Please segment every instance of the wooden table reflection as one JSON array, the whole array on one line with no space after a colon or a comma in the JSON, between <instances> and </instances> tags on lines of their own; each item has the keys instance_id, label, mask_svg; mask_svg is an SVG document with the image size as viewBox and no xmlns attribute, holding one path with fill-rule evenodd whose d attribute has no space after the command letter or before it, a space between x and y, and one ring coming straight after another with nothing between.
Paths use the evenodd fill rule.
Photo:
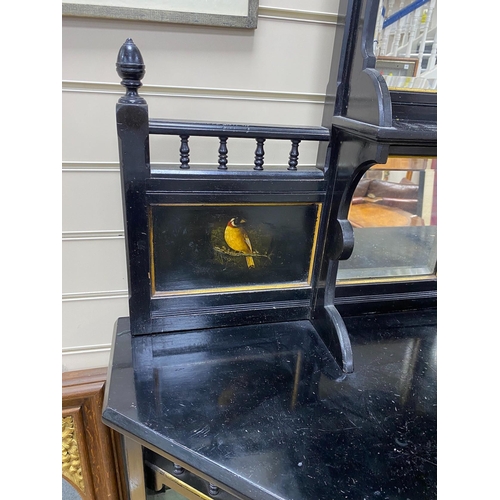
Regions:
<instances>
[{"instance_id":1,"label":"wooden table reflection","mask_svg":"<svg viewBox=\"0 0 500 500\"><path fill-rule=\"evenodd\" d=\"M425 226L424 222L422 218L398 208L374 203L359 203L351 206L348 217L353 227L357 228L374 227L387 227L410 226Z\"/></svg>"}]
</instances>

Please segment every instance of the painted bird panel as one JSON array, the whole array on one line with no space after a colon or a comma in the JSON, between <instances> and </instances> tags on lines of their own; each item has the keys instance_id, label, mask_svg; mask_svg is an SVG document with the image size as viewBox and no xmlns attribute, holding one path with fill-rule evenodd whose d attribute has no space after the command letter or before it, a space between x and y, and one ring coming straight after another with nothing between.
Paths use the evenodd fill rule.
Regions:
<instances>
[{"instance_id":1,"label":"painted bird panel","mask_svg":"<svg viewBox=\"0 0 500 500\"><path fill-rule=\"evenodd\" d=\"M201 205L153 205L150 216L153 250L151 263L154 292L171 292L189 290L223 289L227 287L249 287L280 283L306 283L309 278L320 207L315 203L287 204L271 203L267 204Z\"/></svg>"}]
</instances>

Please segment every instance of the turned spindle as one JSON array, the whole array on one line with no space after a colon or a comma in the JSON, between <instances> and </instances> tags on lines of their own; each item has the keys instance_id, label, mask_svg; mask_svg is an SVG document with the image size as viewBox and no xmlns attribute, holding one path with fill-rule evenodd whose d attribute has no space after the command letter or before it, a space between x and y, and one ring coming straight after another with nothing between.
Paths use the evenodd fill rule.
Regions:
<instances>
[{"instance_id":1,"label":"turned spindle","mask_svg":"<svg viewBox=\"0 0 500 500\"><path fill-rule=\"evenodd\" d=\"M299 152L298 151L299 143L302 141L295 139L292 140L292 145L289 157L288 167L287 170L296 171L297 169Z\"/></svg>"},{"instance_id":2,"label":"turned spindle","mask_svg":"<svg viewBox=\"0 0 500 500\"><path fill-rule=\"evenodd\" d=\"M189 155L190 149L188 144L189 136L187 135L181 135L180 137L181 141L180 152L180 162L181 160L180 168L183 169L188 169L190 168L189 161Z\"/></svg>"},{"instance_id":3,"label":"turned spindle","mask_svg":"<svg viewBox=\"0 0 500 500\"><path fill-rule=\"evenodd\" d=\"M264 146L263 146L266 139L262 138L258 138L256 139L257 145L255 152L254 169L255 170L263 170L264 158Z\"/></svg>"},{"instance_id":4,"label":"turned spindle","mask_svg":"<svg viewBox=\"0 0 500 500\"><path fill-rule=\"evenodd\" d=\"M221 170L227 170L227 166L228 160L227 156L228 152L227 145L227 137L219 137L220 143L219 149L218 151L219 155L218 162L218 169Z\"/></svg>"}]
</instances>

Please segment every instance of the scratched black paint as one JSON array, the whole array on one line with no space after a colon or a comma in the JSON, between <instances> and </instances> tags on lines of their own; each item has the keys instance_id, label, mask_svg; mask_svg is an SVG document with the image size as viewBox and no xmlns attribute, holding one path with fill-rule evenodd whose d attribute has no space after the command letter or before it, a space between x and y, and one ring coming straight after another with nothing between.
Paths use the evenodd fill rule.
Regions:
<instances>
[{"instance_id":1,"label":"scratched black paint","mask_svg":"<svg viewBox=\"0 0 500 500\"><path fill-rule=\"evenodd\" d=\"M354 374L344 375L308 321L301 321L226 329L220 328L180 333L130 337L127 319L119 319L104 414L105 422L123 432L131 432L139 438L221 483L229 485L243 497L261 500L412 499L436 499L436 319L434 309L402 313L382 314L345 318L352 340L356 368ZM150 454L148 460L154 460L155 454Z\"/></svg>"}]
</instances>

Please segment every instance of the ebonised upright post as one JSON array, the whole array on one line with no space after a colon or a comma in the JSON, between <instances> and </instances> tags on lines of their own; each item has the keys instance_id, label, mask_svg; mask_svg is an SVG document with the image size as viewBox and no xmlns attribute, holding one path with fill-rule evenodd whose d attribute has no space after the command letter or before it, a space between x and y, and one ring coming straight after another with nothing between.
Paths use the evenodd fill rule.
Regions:
<instances>
[{"instance_id":1,"label":"ebonised upright post","mask_svg":"<svg viewBox=\"0 0 500 500\"><path fill-rule=\"evenodd\" d=\"M129 214L125 219L125 236L127 244L127 262L134 262L134 266L128 266L128 282L130 315L134 323L134 328L148 322L149 312L148 294L141 293L136 286L131 286L141 281L141 276L147 276L150 268L149 262L150 256L146 245L137 244L139 239L131 236L137 228L148 227L147 215L144 207L146 203L144 186L150 175L149 142L149 119L147 102L137 93L146 70L141 53L132 39L128 38L122 46L118 54L116 66L117 73L122 79L121 83L126 89L126 93L119 100L116 107L117 130L119 142L119 153L122 191L122 198L124 206L124 213ZM149 283L142 283L147 287Z\"/></svg>"}]
</instances>

